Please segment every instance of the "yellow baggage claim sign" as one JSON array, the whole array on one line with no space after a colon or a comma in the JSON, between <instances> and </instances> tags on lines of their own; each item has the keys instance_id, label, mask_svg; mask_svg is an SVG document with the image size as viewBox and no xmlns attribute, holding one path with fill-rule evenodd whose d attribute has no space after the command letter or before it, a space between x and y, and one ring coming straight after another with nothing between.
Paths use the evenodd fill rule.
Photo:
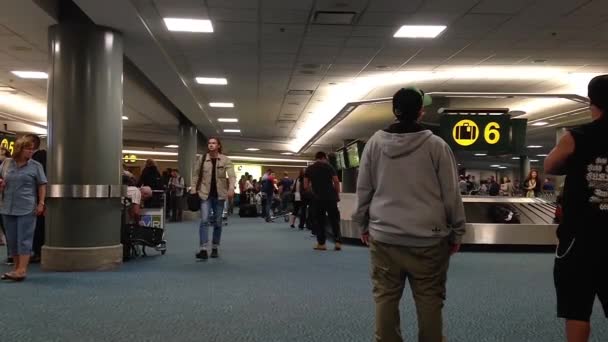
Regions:
<instances>
[{"instance_id":1,"label":"yellow baggage claim sign","mask_svg":"<svg viewBox=\"0 0 608 342\"><path fill-rule=\"evenodd\" d=\"M463 150L479 152L485 152L497 154L504 153L517 153L525 142L525 130L526 120L512 120L509 115L468 115L448 114L441 117L440 125L441 137L455 150ZM523 137L520 131L522 126L523 123ZM514 127L517 128L517 132L511 129ZM512 125L515 121L516 125Z\"/></svg>"}]
</instances>

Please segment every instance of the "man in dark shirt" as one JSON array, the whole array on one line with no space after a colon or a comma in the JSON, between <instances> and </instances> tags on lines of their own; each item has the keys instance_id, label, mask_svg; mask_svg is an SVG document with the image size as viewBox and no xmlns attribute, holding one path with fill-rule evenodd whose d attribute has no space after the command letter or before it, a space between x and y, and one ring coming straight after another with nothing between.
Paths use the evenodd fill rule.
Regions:
<instances>
[{"instance_id":1,"label":"man in dark shirt","mask_svg":"<svg viewBox=\"0 0 608 342\"><path fill-rule=\"evenodd\" d=\"M335 250L341 250L340 214L338 210L337 204L339 200L340 187L340 183L334 168L329 164L326 153L318 151L315 157L316 162L307 168L304 175L304 189L308 190L312 189L313 197L312 210L312 214L315 218L317 245L313 248L316 250L326 250L326 236L325 219L327 214L331 226L335 241Z\"/></svg>"},{"instance_id":2,"label":"man in dark shirt","mask_svg":"<svg viewBox=\"0 0 608 342\"><path fill-rule=\"evenodd\" d=\"M44 244L45 240L45 214L44 212L37 217L35 230L33 243L32 248L33 255L30 260L30 263L39 263L41 258L41 249ZM47 151L43 149L40 149L41 139L37 135L33 134L29 134L25 137L34 143L34 154L32 155L32 159L38 162L42 165L43 170L46 176L46 167Z\"/></svg>"},{"instance_id":3,"label":"man in dark shirt","mask_svg":"<svg viewBox=\"0 0 608 342\"><path fill-rule=\"evenodd\" d=\"M603 306L605 315L608 315L608 276L606 272L606 260L608 260L608 251L605 244L608 237L608 141L605 137L608 132L608 74L593 78L587 87L593 122L568 131L561 139L545 160L544 165L545 172L555 175L566 175L563 197L563 216L557 231L559 243L556 253L554 269L554 281L556 289L558 317L566 319L566 335L569 342L588 341L590 333L590 318L596 295Z\"/></svg>"}]
</instances>

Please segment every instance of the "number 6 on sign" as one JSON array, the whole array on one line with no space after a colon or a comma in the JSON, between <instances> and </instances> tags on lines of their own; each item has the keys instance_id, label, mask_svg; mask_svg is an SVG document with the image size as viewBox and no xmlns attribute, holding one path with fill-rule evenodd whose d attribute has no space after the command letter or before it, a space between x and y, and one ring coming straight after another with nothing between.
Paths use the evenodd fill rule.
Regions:
<instances>
[{"instance_id":1,"label":"number 6 on sign","mask_svg":"<svg viewBox=\"0 0 608 342\"><path fill-rule=\"evenodd\" d=\"M484 138L488 144L495 144L499 142L500 138L500 125L495 122L491 122L485 127L484 132Z\"/></svg>"}]
</instances>

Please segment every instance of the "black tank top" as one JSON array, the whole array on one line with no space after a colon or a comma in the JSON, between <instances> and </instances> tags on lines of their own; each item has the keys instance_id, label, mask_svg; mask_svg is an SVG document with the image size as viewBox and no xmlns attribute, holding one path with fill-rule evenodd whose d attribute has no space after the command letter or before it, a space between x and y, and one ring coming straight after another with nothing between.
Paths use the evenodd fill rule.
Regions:
<instances>
[{"instance_id":1,"label":"black tank top","mask_svg":"<svg viewBox=\"0 0 608 342\"><path fill-rule=\"evenodd\" d=\"M575 151L567 162L566 177L563 196L563 220L558 229L557 234L561 243L576 238L578 242L589 243L596 241L605 244L608 233L608 118L604 118L571 130L569 130L575 141Z\"/></svg>"}]
</instances>

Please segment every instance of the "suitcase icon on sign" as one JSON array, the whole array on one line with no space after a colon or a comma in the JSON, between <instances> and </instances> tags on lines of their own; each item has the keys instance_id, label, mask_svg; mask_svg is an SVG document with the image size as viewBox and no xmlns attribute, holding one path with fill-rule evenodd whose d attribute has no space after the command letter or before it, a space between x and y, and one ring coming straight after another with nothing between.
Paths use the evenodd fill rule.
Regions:
<instances>
[{"instance_id":1,"label":"suitcase icon on sign","mask_svg":"<svg viewBox=\"0 0 608 342\"><path fill-rule=\"evenodd\" d=\"M477 127L471 126L467 123L465 123L457 127L456 138L458 140L475 140L475 139L477 135Z\"/></svg>"}]
</instances>

